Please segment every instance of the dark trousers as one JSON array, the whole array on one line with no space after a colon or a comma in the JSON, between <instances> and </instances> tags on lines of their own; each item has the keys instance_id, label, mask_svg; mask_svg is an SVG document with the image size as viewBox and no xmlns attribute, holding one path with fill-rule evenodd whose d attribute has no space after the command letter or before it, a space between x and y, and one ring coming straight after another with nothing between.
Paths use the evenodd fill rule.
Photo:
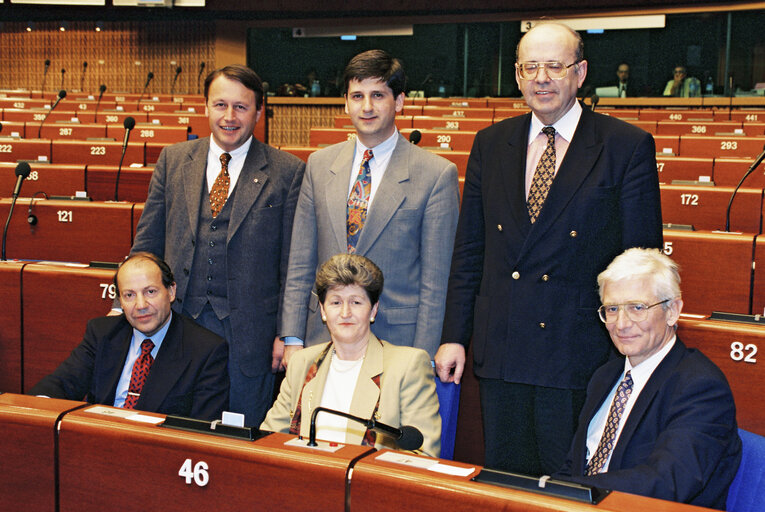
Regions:
<instances>
[{"instance_id":1,"label":"dark trousers","mask_svg":"<svg viewBox=\"0 0 765 512\"><path fill-rule=\"evenodd\" d=\"M228 368L230 383L229 411L245 415L245 425L249 427L259 427L273 403L273 397L275 376L272 372L263 375L251 376L245 375L241 370L238 364L233 364L230 358ZM232 336L230 318L219 319L208 302L198 317L194 318L184 310L182 314L194 319L197 323L223 337L230 343Z\"/></svg>"},{"instance_id":2,"label":"dark trousers","mask_svg":"<svg viewBox=\"0 0 765 512\"><path fill-rule=\"evenodd\" d=\"M549 475L560 469L564 462L572 441L586 394L585 390L569 390L512 383L494 379L479 379L479 385L482 411L485 451L485 467L536 476Z\"/></svg>"}]
</instances>

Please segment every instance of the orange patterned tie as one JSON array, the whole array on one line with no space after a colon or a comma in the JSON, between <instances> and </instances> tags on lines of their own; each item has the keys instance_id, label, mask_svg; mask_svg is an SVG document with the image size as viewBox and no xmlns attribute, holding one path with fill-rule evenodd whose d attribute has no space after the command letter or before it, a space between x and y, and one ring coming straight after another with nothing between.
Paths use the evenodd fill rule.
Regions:
<instances>
[{"instance_id":1,"label":"orange patterned tie","mask_svg":"<svg viewBox=\"0 0 765 512\"><path fill-rule=\"evenodd\" d=\"M629 370L627 371L625 377L618 388L611 405L603 433L596 450L586 468L586 475L590 476L598 474L604 466L613 449L617 430L619 426L624 410L632 391L633 381Z\"/></svg>"},{"instance_id":2,"label":"orange patterned tie","mask_svg":"<svg viewBox=\"0 0 765 512\"><path fill-rule=\"evenodd\" d=\"M541 210L554 178L556 161L555 147L554 143L555 139L555 129L551 126L542 128L542 132L549 138L547 144L537 166L532 182L527 200L527 208L530 216L531 224L535 222Z\"/></svg>"},{"instance_id":3,"label":"orange patterned tie","mask_svg":"<svg viewBox=\"0 0 765 512\"><path fill-rule=\"evenodd\" d=\"M231 159L231 155L228 153L224 153L220 155L221 170L214 183L211 191L210 192L210 202L212 217L215 218L219 214L226 202L228 195L230 183L230 179L228 171L228 164Z\"/></svg>"},{"instance_id":4,"label":"orange patterned tie","mask_svg":"<svg viewBox=\"0 0 765 512\"><path fill-rule=\"evenodd\" d=\"M134 363L133 367L127 396L125 401L124 408L129 409L134 409L139 398L154 359L150 354L154 347L154 343L149 339L145 339L141 345L141 353Z\"/></svg>"},{"instance_id":5,"label":"orange patterned tie","mask_svg":"<svg viewBox=\"0 0 765 512\"><path fill-rule=\"evenodd\" d=\"M368 149L364 152L358 174L350 193L347 205L347 247L348 253L355 253L360 233L364 225L366 218L371 189L371 177L370 173L369 162L373 157L372 149Z\"/></svg>"}]
</instances>

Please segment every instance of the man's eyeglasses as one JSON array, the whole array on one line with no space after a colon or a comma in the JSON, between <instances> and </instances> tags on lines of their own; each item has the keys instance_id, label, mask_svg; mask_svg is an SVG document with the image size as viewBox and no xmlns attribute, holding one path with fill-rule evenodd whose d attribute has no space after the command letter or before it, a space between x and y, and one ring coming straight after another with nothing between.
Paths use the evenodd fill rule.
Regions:
<instances>
[{"instance_id":1,"label":"man's eyeglasses","mask_svg":"<svg viewBox=\"0 0 765 512\"><path fill-rule=\"evenodd\" d=\"M598 308L598 313L601 321L607 324L613 323L617 321L619 310L623 309L631 321L636 322L641 322L647 319L648 315L648 310L654 307L671 301L673 299L665 299L665 300L649 305L639 302L628 303L624 304L602 305Z\"/></svg>"},{"instance_id":2,"label":"man's eyeglasses","mask_svg":"<svg viewBox=\"0 0 765 512\"><path fill-rule=\"evenodd\" d=\"M559 80L565 78L569 68L578 64L583 60L578 60L570 65L565 65L562 63L557 61L535 62L524 62L515 64L521 78L525 80L532 80L536 78L538 72L541 68L545 69L548 77L554 80Z\"/></svg>"}]
</instances>

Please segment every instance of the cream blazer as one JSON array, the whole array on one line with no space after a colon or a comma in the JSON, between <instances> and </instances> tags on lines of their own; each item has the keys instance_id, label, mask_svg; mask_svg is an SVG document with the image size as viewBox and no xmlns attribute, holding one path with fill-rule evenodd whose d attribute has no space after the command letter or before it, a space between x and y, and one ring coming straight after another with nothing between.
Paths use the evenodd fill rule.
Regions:
<instances>
[{"instance_id":1,"label":"cream blazer","mask_svg":"<svg viewBox=\"0 0 765 512\"><path fill-rule=\"evenodd\" d=\"M379 397L379 407L376 419L383 423L396 427L404 425L414 426L422 432L424 440L421 451L430 456L438 457L440 453L441 422L434 378L434 374L428 354L421 349L393 345L377 338L370 333L369 344L352 399L349 414L370 419ZM269 411L260 428L269 431L289 433L290 424L308 370L327 344L323 343L303 349L295 353L290 360L277 400ZM330 358L326 357L316 375L304 388L302 395L300 436L308 438L310 429L310 419L313 408L320 406L322 394L330 368ZM388 436L377 434L376 448L397 449L395 441ZM346 444L361 444L362 437L349 431L346 437ZM379 389L372 379L377 374L381 375Z\"/></svg>"}]
</instances>

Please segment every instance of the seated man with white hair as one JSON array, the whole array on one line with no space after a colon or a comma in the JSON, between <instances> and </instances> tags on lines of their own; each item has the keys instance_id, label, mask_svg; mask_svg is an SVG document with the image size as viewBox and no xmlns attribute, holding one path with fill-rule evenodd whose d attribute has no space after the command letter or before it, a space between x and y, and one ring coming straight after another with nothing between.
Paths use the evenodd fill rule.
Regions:
<instances>
[{"instance_id":1,"label":"seated man with white hair","mask_svg":"<svg viewBox=\"0 0 765 512\"><path fill-rule=\"evenodd\" d=\"M567 461L556 477L593 486L724 510L729 486L736 474L741 458L741 442L738 436L734 401L727 381L720 369L697 349L687 348L675 334L682 304L677 264L657 249L631 248L620 255L597 277L602 305L597 311L617 349L625 357L612 360L598 369L588 384L587 396Z\"/></svg>"}]
</instances>

